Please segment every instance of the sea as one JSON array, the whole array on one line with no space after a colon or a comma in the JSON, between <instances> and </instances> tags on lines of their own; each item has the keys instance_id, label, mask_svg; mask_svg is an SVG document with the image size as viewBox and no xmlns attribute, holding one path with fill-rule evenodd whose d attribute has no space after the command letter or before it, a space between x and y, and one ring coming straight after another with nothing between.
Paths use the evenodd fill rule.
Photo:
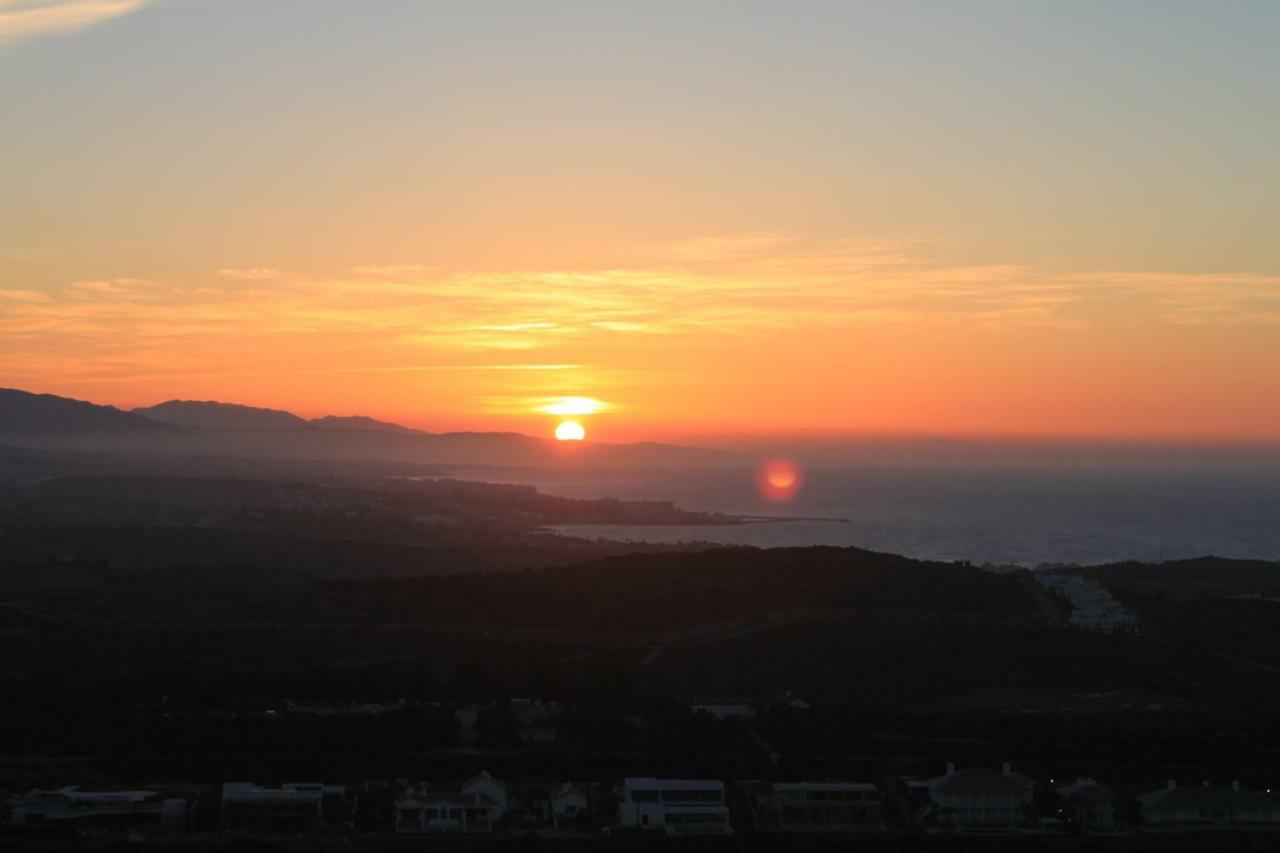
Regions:
<instances>
[{"instance_id":1,"label":"sea","mask_svg":"<svg viewBox=\"0 0 1280 853\"><path fill-rule=\"evenodd\" d=\"M1025 453L1009 463L990 453L975 461L945 459L887 463L816 460L795 463L802 473L802 487L785 503L766 498L757 485L759 461L710 469L649 469L607 472L547 472L529 479L543 491L572 497L671 500L681 507L754 517L750 523L717 525L561 525L554 529L578 537L666 543L699 542L767 547L817 545L853 546L917 558L1009 566L1088 565L1125 561L1164 561L1212 555L1231 558L1280 560L1280 460L1270 451L1255 454L1193 455L1062 453L1047 459Z\"/></svg>"}]
</instances>

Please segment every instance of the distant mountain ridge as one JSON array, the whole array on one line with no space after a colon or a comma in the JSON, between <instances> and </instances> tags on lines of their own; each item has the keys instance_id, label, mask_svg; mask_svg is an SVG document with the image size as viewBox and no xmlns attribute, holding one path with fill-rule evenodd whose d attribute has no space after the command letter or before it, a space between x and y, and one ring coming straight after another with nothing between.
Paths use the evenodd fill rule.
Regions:
<instances>
[{"instance_id":1,"label":"distant mountain ridge","mask_svg":"<svg viewBox=\"0 0 1280 853\"><path fill-rule=\"evenodd\" d=\"M242 429L290 429L307 425L306 420L286 411L213 401L193 401L174 399L148 407L134 408L132 412L169 425L211 430Z\"/></svg>"},{"instance_id":2,"label":"distant mountain ridge","mask_svg":"<svg viewBox=\"0 0 1280 853\"><path fill-rule=\"evenodd\" d=\"M324 429L365 431L428 435L428 432L365 416L340 416L328 415L307 420L288 411L216 401L201 401L174 399L151 406L135 408L132 412L170 425L209 430L273 430L312 427Z\"/></svg>"},{"instance_id":3,"label":"distant mountain ridge","mask_svg":"<svg viewBox=\"0 0 1280 853\"><path fill-rule=\"evenodd\" d=\"M407 427L394 423L380 420L365 416L337 416L329 415L307 421L309 425L320 428L333 429L361 430L383 432L429 434L427 432Z\"/></svg>"},{"instance_id":4,"label":"distant mountain ridge","mask_svg":"<svg viewBox=\"0 0 1280 853\"><path fill-rule=\"evenodd\" d=\"M211 401L172 400L128 412L82 401L12 389L0 389L0 440L16 446L50 449L136 454L174 453L253 458L456 464L495 466L530 466L576 464L674 466L723 463L739 457L724 451L650 443L624 444L584 443L575 446L513 432L430 433L363 416L329 416L308 420L286 411Z\"/></svg>"},{"instance_id":5,"label":"distant mountain ridge","mask_svg":"<svg viewBox=\"0 0 1280 853\"><path fill-rule=\"evenodd\" d=\"M128 412L112 407L46 394L37 394L14 389L0 389L0 434L40 433L115 432L141 431L150 433L174 431L172 426L133 412Z\"/></svg>"}]
</instances>

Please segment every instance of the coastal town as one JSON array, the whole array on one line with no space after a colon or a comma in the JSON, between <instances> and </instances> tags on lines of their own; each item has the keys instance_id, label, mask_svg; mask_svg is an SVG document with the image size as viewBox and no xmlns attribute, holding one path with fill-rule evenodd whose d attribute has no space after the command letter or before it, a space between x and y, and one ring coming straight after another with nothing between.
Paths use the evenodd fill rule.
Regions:
<instances>
[{"instance_id":1,"label":"coastal town","mask_svg":"<svg viewBox=\"0 0 1280 853\"><path fill-rule=\"evenodd\" d=\"M1113 786L1093 778L1062 779L1027 776L1007 762L989 767L960 767L950 762L933 778L887 777L875 780L687 779L628 777L618 780L504 780L483 770L464 780L373 780L342 784L226 782L220 785L150 784L139 786L64 785L8 793L3 802L4 839L105 839L115 837L135 840L182 835L221 838L268 836L352 837L453 835L482 837L539 836L550 840L628 835L705 836L884 833L929 835L1006 836L1078 835L1116 837L1232 831L1280 831L1280 798L1230 780L1168 781L1147 786Z\"/></svg>"}]
</instances>

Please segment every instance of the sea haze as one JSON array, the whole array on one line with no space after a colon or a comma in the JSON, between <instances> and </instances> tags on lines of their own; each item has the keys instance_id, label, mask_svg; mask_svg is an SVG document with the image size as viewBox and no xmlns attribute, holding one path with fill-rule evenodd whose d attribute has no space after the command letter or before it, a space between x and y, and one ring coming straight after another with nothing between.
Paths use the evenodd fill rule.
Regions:
<instances>
[{"instance_id":1,"label":"sea haze","mask_svg":"<svg viewBox=\"0 0 1280 853\"><path fill-rule=\"evenodd\" d=\"M718 470L613 472L605 477L545 476L533 481L544 490L569 496L676 500L681 506L747 515L821 517L845 521L801 520L722 526L648 526L576 525L555 528L571 535L664 542L701 541L761 546L821 544L852 545L920 558L1031 566L1063 562L1087 564L1128 560L1156 561L1208 555L1275 560L1280 557L1280 462L1274 449L1166 451L1086 448L1012 448L1007 454L989 446L916 454L893 450L888 461L870 461L865 453L808 453L803 490L787 504L771 503L758 495L751 465Z\"/></svg>"}]
</instances>

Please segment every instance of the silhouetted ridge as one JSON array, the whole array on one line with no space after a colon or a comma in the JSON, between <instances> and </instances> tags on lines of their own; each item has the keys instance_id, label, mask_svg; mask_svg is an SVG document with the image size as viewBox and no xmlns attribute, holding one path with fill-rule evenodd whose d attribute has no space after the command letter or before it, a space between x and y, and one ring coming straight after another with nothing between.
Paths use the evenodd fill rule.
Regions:
<instances>
[{"instance_id":1,"label":"silhouetted ridge","mask_svg":"<svg viewBox=\"0 0 1280 853\"><path fill-rule=\"evenodd\" d=\"M286 411L210 401L173 400L129 412L70 399L10 390L0 400L0 436L19 446L141 456L189 454L256 459L335 461L374 463L495 465L630 464L668 466L723 463L737 459L734 454L703 448L648 443L632 444L587 443L571 448L550 439L509 432L478 432L430 433L363 416L330 417L308 420Z\"/></svg>"},{"instance_id":2,"label":"silhouetted ridge","mask_svg":"<svg viewBox=\"0 0 1280 853\"><path fill-rule=\"evenodd\" d=\"M1280 597L1280 562L1257 560L1245 560L1208 556L1156 563L1129 561L1074 570L1118 592L1186 596L1262 595Z\"/></svg>"},{"instance_id":3,"label":"silhouetted ridge","mask_svg":"<svg viewBox=\"0 0 1280 853\"><path fill-rule=\"evenodd\" d=\"M608 631L662 631L792 612L855 611L873 620L894 613L911 613L930 621L974 617L993 622L1037 619L1037 600L1023 579L957 564L922 561L852 548L817 547L761 549L739 547L664 554L632 554L520 574L433 578L349 584L347 594L376 596L379 608L430 618L532 627Z\"/></svg>"},{"instance_id":4,"label":"silhouetted ridge","mask_svg":"<svg viewBox=\"0 0 1280 853\"><path fill-rule=\"evenodd\" d=\"M285 411L212 401L171 400L153 406L135 409L135 413L172 425L209 430L240 430L289 429L305 426L307 421L289 412Z\"/></svg>"},{"instance_id":5,"label":"silhouetted ridge","mask_svg":"<svg viewBox=\"0 0 1280 853\"><path fill-rule=\"evenodd\" d=\"M48 394L35 394L15 389L0 389L0 433L46 435L52 433L95 432L168 432L173 428L137 413L126 412L111 406L104 406Z\"/></svg>"},{"instance_id":6,"label":"silhouetted ridge","mask_svg":"<svg viewBox=\"0 0 1280 853\"><path fill-rule=\"evenodd\" d=\"M423 431L414 429L393 423L379 420L365 416L337 416L329 415L308 421L308 425L318 428L411 434L430 434Z\"/></svg>"}]
</instances>

